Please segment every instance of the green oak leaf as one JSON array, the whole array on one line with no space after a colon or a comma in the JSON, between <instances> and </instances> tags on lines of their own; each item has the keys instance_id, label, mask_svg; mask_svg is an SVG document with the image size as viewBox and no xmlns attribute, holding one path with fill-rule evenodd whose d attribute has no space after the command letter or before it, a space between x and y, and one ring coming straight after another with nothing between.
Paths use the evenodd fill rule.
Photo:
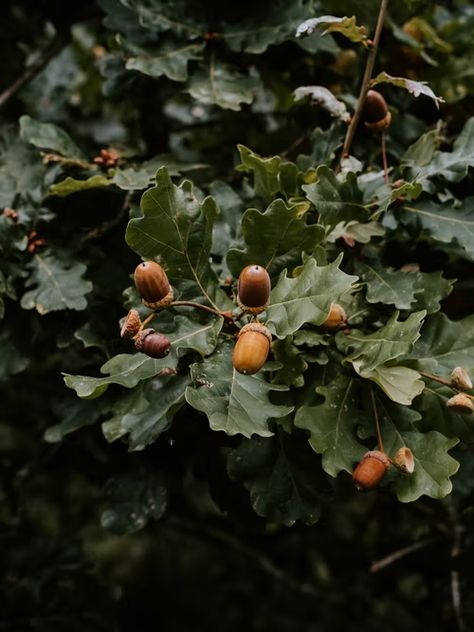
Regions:
<instances>
[{"instance_id":1,"label":"green oak leaf","mask_svg":"<svg viewBox=\"0 0 474 632\"><path fill-rule=\"evenodd\" d=\"M212 246L212 253L225 258L231 246L240 234L241 218L245 208L244 201L231 186L220 180L214 180L210 186L210 192L217 204L220 212L214 224Z\"/></svg>"},{"instance_id":2,"label":"green oak leaf","mask_svg":"<svg viewBox=\"0 0 474 632\"><path fill-rule=\"evenodd\" d=\"M304 378L303 374L306 370L308 366L302 355L302 351L293 344L292 336L289 336L283 340L275 340L272 344L272 350L274 359L281 363L282 367L275 373L276 382L289 385L289 386L302 387L304 384Z\"/></svg>"},{"instance_id":3,"label":"green oak leaf","mask_svg":"<svg viewBox=\"0 0 474 632\"><path fill-rule=\"evenodd\" d=\"M338 178L332 170L325 165L321 165L316 172L317 182L302 186L307 198L314 204L319 216L319 223L323 224L329 232L342 222L368 222L369 214L363 203L363 195L357 184L357 176L349 171L344 179Z\"/></svg>"},{"instance_id":4,"label":"green oak leaf","mask_svg":"<svg viewBox=\"0 0 474 632\"><path fill-rule=\"evenodd\" d=\"M474 442L474 417L453 412L446 404L448 399L453 396L453 391L449 388L436 382L428 380L426 385L422 394L414 403L414 407L421 414L422 420L418 425L421 431L426 432L430 430L435 430L447 437L457 437L463 441L470 443Z\"/></svg>"},{"instance_id":5,"label":"green oak leaf","mask_svg":"<svg viewBox=\"0 0 474 632\"><path fill-rule=\"evenodd\" d=\"M241 109L241 104L250 104L253 100L256 92L260 85L260 79L255 76L242 74L236 67L218 61L212 56L207 67L201 66L191 77L188 83L187 90L193 98L202 103L216 105L222 108L238 111Z\"/></svg>"},{"instance_id":6,"label":"green oak leaf","mask_svg":"<svg viewBox=\"0 0 474 632\"><path fill-rule=\"evenodd\" d=\"M109 186L113 184L112 180L103 175L95 175L86 179L81 180L70 177L65 178L63 181L51 185L49 189L49 194L60 197L66 197L77 192Z\"/></svg>"},{"instance_id":7,"label":"green oak leaf","mask_svg":"<svg viewBox=\"0 0 474 632\"><path fill-rule=\"evenodd\" d=\"M363 359L353 361L354 370L365 379L369 379L379 385L389 398L393 401L401 404L408 405L423 391L425 385L418 372L405 366L392 366L380 365L371 370L361 370Z\"/></svg>"},{"instance_id":8,"label":"green oak leaf","mask_svg":"<svg viewBox=\"0 0 474 632\"><path fill-rule=\"evenodd\" d=\"M49 123L43 123L34 119L27 115L22 115L19 120L20 128L20 136L27 142L39 148L53 152L69 158L82 158L83 154L77 145L65 131L56 125Z\"/></svg>"},{"instance_id":9,"label":"green oak leaf","mask_svg":"<svg viewBox=\"0 0 474 632\"><path fill-rule=\"evenodd\" d=\"M145 189L154 183L157 170L165 166L170 176L177 176L188 171L191 171L208 167L205 163L186 162L178 159L171 154L160 154L149 160L145 161L138 165L120 168L116 168L111 182L123 190L132 191Z\"/></svg>"},{"instance_id":10,"label":"green oak leaf","mask_svg":"<svg viewBox=\"0 0 474 632\"><path fill-rule=\"evenodd\" d=\"M243 145L237 145L239 151L241 162L236 168L238 171L253 172L255 194L260 197L268 204L273 200L275 196L280 190L279 174L282 162L281 156L274 156L265 158L260 156Z\"/></svg>"},{"instance_id":11,"label":"green oak leaf","mask_svg":"<svg viewBox=\"0 0 474 632\"><path fill-rule=\"evenodd\" d=\"M92 290L92 283L83 278L87 268L83 263L66 261L59 257L51 251L46 251L41 254L36 253L30 265L31 275L26 282L26 287L31 288L22 296L21 303L23 309L35 309L42 315L54 311L69 309L80 311L87 307L86 295Z\"/></svg>"},{"instance_id":12,"label":"green oak leaf","mask_svg":"<svg viewBox=\"0 0 474 632\"><path fill-rule=\"evenodd\" d=\"M295 162L299 168L305 171L309 169L314 169L320 165L324 165L329 166L335 157L337 151L342 144L343 140L342 125L340 122L335 122L326 130L317 127L311 134L309 139L311 142L312 148L310 154L299 154Z\"/></svg>"},{"instance_id":13,"label":"green oak leaf","mask_svg":"<svg viewBox=\"0 0 474 632\"><path fill-rule=\"evenodd\" d=\"M324 28L323 34L335 32L340 33L351 41L356 42L366 43L367 39L367 31L365 26L357 26L355 16L349 17L348 16L340 17L326 15L321 17L311 18L299 25L296 34L297 37L307 36L312 34L316 28Z\"/></svg>"},{"instance_id":14,"label":"green oak leaf","mask_svg":"<svg viewBox=\"0 0 474 632\"><path fill-rule=\"evenodd\" d=\"M125 393L122 397L114 401L108 412L108 418L102 425L103 434L108 442L112 442L126 435L130 451L142 450L148 445L154 442L163 432L169 428L176 413L185 403L185 391L190 382L190 377L188 373L180 375L164 377L159 380L150 380Z\"/></svg>"},{"instance_id":15,"label":"green oak leaf","mask_svg":"<svg viewBox=\"0 0 474 632\"><path fill-rule=\"evenodd\" d=\"M423 199L412 205L404 204L396 213L401 217L406 214L407 218L414 217L419 223L423 230L430 234L433 239L443 243L457 242L464 250L470 260L474 260L474 197L466 198L458 208L453 208L453 202L437 203L433 200Z\"/></svg>"},{"instance_id":16,"label":"green oak leaf","mask_svg":"<svg viewBox=\"0 0 474 632\"><path fill-rule=\"evenodd\" d=\"M370 264L366 262L359 262L356 268L357 273L360 274L367 287L366 298L369 303L381 303L394 305L397 309L414 310L425 309L429 314L440 310L440 301L451 293L454 280L443 279L441 272L426 273L417 271L394 270L390 268L385 268L377 264Z\"/></svg>"},{"instance_id":17,"label":"green oak leaf","mask_svg":"<svg viewBox=\"0 0 474 632\"><path fill-rule=\"evenodd\" d=\"M416 177L420 168L428 166L432 160L443 139L439 125L433 129L421 135L413 144L408 147L401 160L401 166L402 170L409 168L412 176Z\"/></svg>"},{"instance_id":18,"label":"green oak leaf","mask_svg":"<svg viewBox=\"0 0 474 632\"><path fill-rule=\"evenodd\" d=\"M300 262L302 251L309 252L324 238L324 229L317 225L307 225L304 217L300 217L298 205L287 206L283 200L277 199L272 202L264 213L254 209L248 209L242 219L242 232L246 245L245 249L232 248L227 255L227 263L230 270L237 277L244 266L252 264L258 264L266 267L270 275L278 274L284 268Z\"/></svg>"},{"instance_id":19,"label":"green oak leaf","mask_svg":"<svg viewBox=\"0 0 474 632\"><path fill-rule=\"evenodd\" d=\"M277 433L272 437L267 438L257 437L242 440L241 445L229 453L227 467L230 478L244 483L249 492L252 505L257 514L274 522L282 523L287 526L291 526L299 519L309 526L319 520L321 499L328 495L329 489L328 483L314 454L300 436L288 434L279 428Z\"/></svg>"},{"instance_id":20,"label":"green oak leaf","mask_svg":"<svg viewBox=\"0 0 474 632\"><path fill-rule=\"evenodd\" d=\"M357 242L362 243L369 243L373 237L382 237L385 233L385 228L379 223L375 221L367 222L363 223L355 221L351 221L349 222L341 222L335 226L326 238L328 242L334 243L338 239L342 237L348 244Z\"/></svg>"},{"instance_id":21,"label":"green oak leaf","mask_svg":"<svg viewBox=\"0 0 474 632\"><path fill-rule=\"evenodd\" d=\"M216 279L209 262L212 240L213 225L218 212L215 201L209 196L201 204L194 195L192 183L186 180L178 187L173 184L165 167L161 167L156 174L156 185L144 193L141 201L142 217L131 219L126 230L126 240L129 246L145 259L160 258L165 264L169 276L195 281L205 296L216 293Z\"/></svg>"},{"instance_id":22,"label":"green oak leaf","mask_svg":"<svg viewBox=\"0 0 474 632\"><path fill-rule=\"evenodd\" d=\"M286 270L282 272L276 285L271 293L269 306L266 311L267 315L267 327L279 338L283 338L294 333L305 323L318 325L322 324L329 314L331 304L338 301L341 295L349 291L357 280L355 276L348 275L339 269L342 258L342 253L338 259L326 266L318 266L316 261L313 257L309 257L302 266L300 274L294 278L288 278Z\"/></svg>"},{"instance_id":23,"label":"green oak leaf","mask_svg":"<svg viewBox=\"0 0 474 632\"><path fill-rule=\"evenodd\" d=\"M137 71L155 78L165 76L174 81L185 81L188 76L188 63L193 60L201 59L204 48L204 42L179 42L174 41L165 41L158 50L141 50L137 47L132 47L128 46L132 54L128 57L125 65L127 69Z\"/></svg>"},{"instance_id":24,"label":"green oak leaf","mask_svg":"<svg viewBox=\"0 0 474 632\"><path fill-rule=\"evenodd\" d=\"M322 466L327 473L335 477L341 471L352 472L354 463L360 460L367 449L359 442L356 432L358 425L364 423L364 412L361 406L360 381L341 374L334 379L326 386L318 386L315 390L325 398L324 403L314 406L303 406L299 408L295 416L295 425L310 432L309 442L314 451L322 455Z\"/></svg>"},{"instance_id":25,"label":"green oak leaf","mask_svg":"<svg viewBox=\"0 0 474 632\"><path fill-rule=\"evenodd\" d=\"M194 384L186 389L186 400L194 408L206 414L212 430L220 430L229 435L241 434L249 438L254 434L267 437L273 434L268 428L268 419L284 417L294 409L290 406L275 405L270 402L269 395L272 391L288 391L288 386L271 384L266 381L261 372L254 375L243 375L234 370L232 363L232 346L225 342L214 354L202 362L191 365L191 374Z\"/></svg>"},{"instance_id":26,"label":"green oak leaf","mask_svg":"<svg viewBox=\"0 0 474 632\"><path fill-rule=\"evenodd\" d=\"M29 365L29 358L21 351L8 330L5 327L0 333L0 346L2 350L0 357L0 383L5 382L13 375L15 375L23 371Z\"/></svg>"}]
</instances>

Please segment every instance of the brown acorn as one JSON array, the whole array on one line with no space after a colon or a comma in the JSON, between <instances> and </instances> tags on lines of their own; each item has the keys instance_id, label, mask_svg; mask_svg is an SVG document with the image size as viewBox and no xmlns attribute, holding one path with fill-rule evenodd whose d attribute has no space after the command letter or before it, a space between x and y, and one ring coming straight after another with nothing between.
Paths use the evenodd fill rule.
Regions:
<instances>
[{"instance_id":1,"label":"brown acorn","mask_svg":"<svg viewBox=\"0 0 474 632\"><path fill-rule=\"evenodd\" d=\"M271 289L271 283L269 275L267 271L263 266L257 265L248 265L241 271L238 281L238 303L243 310L253 314L257 314L265 310L268 303Z\"/></svg>"},{"instance_id":2,"label":"brown acorn","mask_svg":"<svg viewBox=\"0 0 474 632\"><path fill-rule=\"evenodd\" d=\"M355 487L359 490L367 490L377 487L387 471L390 465L390 461L387 455L383 452L376 450L366 453L354 470L352 476Z\"/></svg>"},{"instance_id":3,"label":"brown acorn","mask_svg":"<svg viewBox=\"0 0 474 632\"><path fill-rule=\"evenodd\" d=\"M259 371L265 363L270 349L271 335L267 328L263 325L259 323L251 323L243 326L238 335L238 339L234 348L233 355L233 365L236 370L243 374L250 375Z\"/></svg>"},{"instance_id":4,"label":"brown acorn","mask_svg":"<svg viewBox=\"0 0 474 632\"><path fill-rule=\"evenodd\" d=\"M383 96L375 90L369 90L367 94L362 113L362 117L365 123L366 127L374 131L381 131L389 126L391 122L391 114L388 110L387 104Z\"/></svg>"},{"instance_id":5,"label":"brown acorn","mask_svg":"<svg viewBox=\"0 0 474 632\"><path fill-rule=\"evenodd\" d=\"M330 331L334 331L339 329L343 327L347 324L347 316L343 307L336 303L332 303L329 314L327 318L322 325L326 330Z\"/></svg>"},{"instance_id":6,"label":"brown acorn","mask_svg":"<svg viewBox=\"0 0 474 632\"><path fill-rule=\"evenodd\" d=\"M451 397L447 402L447 407L453 412L466 415L471 415L474 411L474 405L473 401L469 396L464 393L459 393Z\"/></svg>"},{"instance_id":7,"label":"brown acorn","mask_svg":"<svg viewBox=\"0 0 474 632\"><path fill-rule=\"evenodd\" d=\"M465 368L461 367L455 367L452 371L450 375L450 382L453 387L461 391L472 390L473 386L471 379Z\"/></svg>"},{"instance_id":8,"label":"brown acorn","mask_svg":"<svg viewBox=\"0 0 474 632\"><path fill-rule=\"evenodd\" d=\"M394 465L400 470L404 472L409 474L413 473L415 467L415 463L414 456L411 450L407 447L401 447L397 452L393 460Z\"/></svg>"},{"instance_id":9,"label":"brown acorn","mask_svg":"<svg viewBox=\"0 0 474 632\"><path fill-rule=\"evenodd\" d=\"M170 285L165 271L159 264L153 261L147 261L139 264L136 268L134 274L134 278L136 287L143 299L143 304L152 309L156 309L168 306L173 300L173 291Z\"/></svg>"},{"instance_id":10,"label":"brown acorn","mask_svg":"<svg viewBox=\"0 0 474 632\"><path fill-rule=\"evenodd\" d=\"M141 322L140 316L137 310L131 309L128 313L123 324L121 328L120 335L123 338L133 338L137 334L140 329L142 323Z\"/></svg>"},{"instance_id":11,"label":"brown acorn","mask_svg":"<svg viewBox=\"0 0 474 632\"><path fill-rule=\"evenodd\" d=\"M135 339L135 346L137 350L144 353L153 358L159 359L164 357L169 354L171 342L164 334L157 332L153 328L148 328L141 331Z\"/></svg>"}]
</instances>

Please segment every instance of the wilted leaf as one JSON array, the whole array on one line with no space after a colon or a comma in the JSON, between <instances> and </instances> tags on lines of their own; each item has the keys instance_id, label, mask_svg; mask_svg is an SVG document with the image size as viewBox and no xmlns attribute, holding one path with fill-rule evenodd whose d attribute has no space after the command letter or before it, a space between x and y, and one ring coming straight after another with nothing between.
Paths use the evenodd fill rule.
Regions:
<instances>
[{"instance_id":1,"label":"wilted leaf","mask_svg":"<svg viewBox=\"0 0 474 632\"><path fill-rule=\"evenodd\" d=\"M301 100L308 96L311 97L311 100L320 105L330 113L334 117L335 117L347 123L350 119L350 115L344 103L340 101L326 88L322 86L304 86L297 88L294 92L294 100L297 101Z\"/></svg>"},{"instance_id":2,"label":"wilted leaf","mask_svg":"<svg viewBox=\"0 0 474 632\"><path fill-rule=\"evenodd\" d=\"M435 102L435 104L439 109L439 103L444 101L443 97L438 97L427 84L426 82L415 81L404 77L394 77L385 72L380 72L370 83L372 87L381 83L387 83L403 88L412 94L417 98L421 94L430 98Z\"/></svg>"},{"instance_id":3,"label":"wilted leaf","mask_svg":"<svg viewBox=\"0 0 474 632\"><path fill-rule=\"evenodd\" d=\"M352 41L365 43L367 39L366 30L365 26L357 26L355 16L349 17L337 17L328 15L309 19L299 25L296 34L297 37L311 35L316 28L321 27L324 29L324 34L331 32L336 32L340 33Z\"/></svg>"}]
</instances>

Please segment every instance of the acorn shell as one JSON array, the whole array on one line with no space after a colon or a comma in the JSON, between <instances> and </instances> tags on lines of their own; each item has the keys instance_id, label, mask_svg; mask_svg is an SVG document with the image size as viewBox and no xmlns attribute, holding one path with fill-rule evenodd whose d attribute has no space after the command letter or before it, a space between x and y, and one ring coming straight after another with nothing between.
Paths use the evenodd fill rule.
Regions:
<instances>
[{"instance_id":1,"label":"acorn shell","mask_svg":"<svg viewBox=\"0 0 474 632\"><path fill-rule=\"evenodd\" d=\"M378 92L374 90L368 90L362 112L362 117L365 122L370 124L375 123L384 119L388 112L387 104L383 96Z\"/></svg>"},{"instance_id":2,"label":"acorn shell","mask_svg":"<svg viewBox=\"0 0 474 632\"><path fill-rule=\"evenodd\" d=\"M345 311L342 306L334 302L331 306L329 314L327 318L322 325L325 329L330 331L337 330L343 327L347 324L347 316Z\"/></svg>"},{"instance_id":3,"label":"acorn shell","mask_svg":"<svg viewBox=\"0 0 474 632\"><path fill-rule=\"evenodd\" d=\"M259 371L266 362L270 348L271 335L267 328L259 323L251 323L245 326L241 330L233 352L233 365L236 370L243 374L250 375Z\"/></svg>"},{"instance_id":4,"label":"acorn shell","mask_svg":"<svg viewBox=\"0 0 474 632\"><path fill-rule=\"evenodd\" d=\"M352 476L354 484L358 490L367 490L377 487L384 476L390 465L390 461L387 455L380 451L376 450L367 452L354 470Z\"/></svg>"},{"instance_id":5,"label":"acorn shell","mask_svg":"<svg viewBox=\"0 0 474 632\"><path fill-rule=\"evenodd\" d=\"M249 265L244 268L239 275L238 284L238 301L240 306L245 310L257 313L264 310L268 303L271 289L271 281L268 272L263 266L257 265Z\"/></svg>"},{"instance_id":6,"label":"acorn shell","mask_svg":"<svg viewBox=\"0 0 474 632\"><path fill-rule=\"evenodd\" d=\"M159 264L153 261L147 261L139 264L136 268L134 274L134 278L136 287L143 299L144 304L153 309L161 306L162 301L166 300L172 291L165 271Z\"/></svg>"},{"instance_id":7,"label":"acorn shell","mask_svg":"<svg viewBox=\"0 0 474 632\"><path fill-rule=\"evenodd\" d=\"M452 371L450 375L450 382L452 386L459 390L464 391L471 390L473 387L473 385L469 375L465 368L461 367L455 367Z\"/></svg>"},{"instance_id":8,"label":"acorn shell","mask_svg":"<svg viewBox=\"0 0 474 632\"><path fill-rule=\"evenodd\" d=\"M142 323L141 322L140 316L137 310L131 309L128 313L123 324L121 328L120 335L123 338L133 338L137 334L140 329Z\"/></svg>"},{"instance_id":9,"label":"acorn shell","mask_svg":"<svg viewBox=\"0 0 474 632\"><path fill-rule=\"evenodd\" d=\"M449 409L453 412L466 415L471 415L474 411L474 402L469 396L464 393L458 393L449 399L446 404Z\"/></svg>"}]
</instances>

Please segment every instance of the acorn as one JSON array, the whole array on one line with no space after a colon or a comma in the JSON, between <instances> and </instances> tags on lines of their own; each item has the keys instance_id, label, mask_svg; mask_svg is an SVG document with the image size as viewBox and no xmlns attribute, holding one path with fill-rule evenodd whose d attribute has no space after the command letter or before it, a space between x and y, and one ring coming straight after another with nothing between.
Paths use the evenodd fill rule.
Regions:
<instances>
[{"instance_id":1,"label":"acorn","mask_svg":"<svg viewBox=\"0 0 474 632\"><path fill-rule=\"evenodd\" d=\"M271 288L271 283L269 275L267 271L263 266L257 265L248 265L241 271L238 281L238 302L240 307L245 311L253 314L257 314L265 310L269 299Z\"/></svg>"},{"instance_id":2,"label":"acorn","mask_svg":"<svg viewBox=\"0 0 474 632\"><path fill-rule=\"evenodd\" d=\"M136 268L134 274L135 285L143 300L144 305L152 309L156 309L168 306L173 300L173 291L170 285L165 271L159 264L153 261L147 261L139 264Z\"/></svg>"},{"instance_id":3,"label":"acorn","mask_svg":"<svg viewBox=\"0 0 474 632\"><path fill-rule=\"evenodd\" d=\"M122 326L120 332L120 336L123 338L133 338L139 331L142 323L138 311L135 309L131 309L128 313Z\"/></svg>"},{"instance_id":4,"label":"acorn","mask_svg":"<svg viewBox=\"0 0 474 632\"><path fill-rule=\"evenodd\" d=\"M406 447L401 447L397 452L393 460L394 465L400 470L404 472L409 474L413 473L415 467L415 463L414 456L410 448Z\"/></svg>"},{"instance_id":5,"label":"acorn","mask_svg":"<svg viewBox=\"0 0 474 632\"><path fill-rule=\"evenodd\" d=\"M334 302L331 306L329 314L325 321L322 323L322 327L329 331L334 331L346 326L347 322L347 316L345 311L342 306Z\"/></svg>"},{"instance_id":6,"label":"acorn","mask_svg":"<svg viewBox=\"0 0 474 632\"><path fill-rule=\"evenodd\" d=\"M388 109L387 104L383 96L375 90L369 90L367 94L362 113L362 117L365 123L366 127L374 131L381 131L389 126L391 122L391 114Z\"/></svg>"},{"instance_id":7,"label":"acorn","mask_svg":"<svg viewBox=\"0 0 474 632\"><path fill-rule=\"evenodd\" d=\"M366 453L354 470L352 476L355 487L359 490L367 490L377 487L387 471L390 465L390 461L387 455L383 452L376 450Z\"/></svg>"},{"instance_id":8,"label":"acorn","mask_svg":"<svg viewBox=\"0 0 474 632\"><path fill-rule=\"evenodd\" d=\"M463 393L458 393L449 399L446 404L449 409L453 412L461 414L469 415L474 412L474 404L471 398L467 395Z\"/></svg>"},{"instance_id":9,"label":"acorn","mask_svg":"<svg viewBox=\"0 0 474 632\"><path fill-rule=\"evenodd\" d=\"M238 335L238 339L234 348L232 361L234 368L240 373L248 375L254 374L260 370L265 363L270 349L271 335L268 329L263 325L259 323L251 323L243 326Z\"/></svg>"},{"instance_id":10,"label":"acorn","mask_svg":"<svg viewBox=\"0 0 474 632\"><path fill-rule=\"evenodd\" d=\"M465 368L461 367L455 367L452 371L449 379L452 386L457 389L461 391L465 391L473 389L473 385L470 377Z\"/></svg>"},{"instance_id":11,"label":"acorn","mask_svg":"<svg viewBox=\"0 0 474 632\"><path fill-rule=\"evenodd\" d=\"M141 331L137 336L135 340L135 346L137 350L153 358L159 359L164 357L169 354L171 342L164 334L157 332L153 328L148 328Z\"/></svg>"}]
</instances>

